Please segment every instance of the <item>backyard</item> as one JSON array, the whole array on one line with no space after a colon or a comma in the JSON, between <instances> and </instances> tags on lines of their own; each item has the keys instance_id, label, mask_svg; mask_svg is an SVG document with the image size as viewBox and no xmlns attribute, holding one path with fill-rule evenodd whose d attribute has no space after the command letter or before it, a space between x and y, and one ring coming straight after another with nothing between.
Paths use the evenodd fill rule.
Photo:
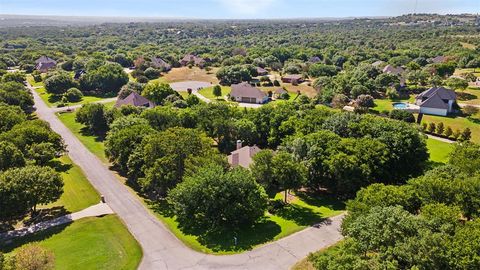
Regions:
<instances>
[{"instance_id":1,"label":"backyard","mask_svg":"<svg viewBox=\"0 0 480 270\"><path fill-rule=\"evenodd\" d=\"M58 226L36 234L17 239L13 243L6 245L0 245L0 251L4 252L7 256L11 253L15 253L15 249L27 243L35 242L54 253L55 259L55 269L121 269L130 270L136 269L139 264L142 257L142 249L120 220L115 214L102 217L96 218L85 218L66 225Z\"/></svg>"},{"instance_id":2,"label":"backyard","mask_svg":"<svg viewBox=\"0 0 480 270\"><path fill-rule=\"evenodd\" d=\"M432 162L439 163L447 163L450 154L453 150L455 144L451 144L434 139L428 137L427 142L427 148L430 155L430 159Z\"/></svg>"}]
</instances>

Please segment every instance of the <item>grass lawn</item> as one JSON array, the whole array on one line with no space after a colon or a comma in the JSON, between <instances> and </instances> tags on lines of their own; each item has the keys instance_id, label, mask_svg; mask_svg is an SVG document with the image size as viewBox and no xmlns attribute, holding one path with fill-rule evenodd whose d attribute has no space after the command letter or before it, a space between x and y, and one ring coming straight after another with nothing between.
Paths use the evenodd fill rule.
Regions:
<instances>
[{"instance_id":1,"label":"grass lawn","mask_svg":"<svg viewBox=\"0 0 480 270\"><path fill-rule=\"evenodd\" d=\"M63 163L62 167L66 169L61 174L64 181L64 193L58 201L41 207L41 208L46 209L46 208L63 207L66 211L71 213L79 211L96 204L100 202L100 196L87 179L80 168L74 164L72 162L68 156L63 156L58 160Z\"/></svg>"},{"instance_id":2,"label":"grass lawn","mask_svg":"<svg viewBox=\"0 0 480 270\"><path fill-rule=\"evenodd\" d=\"M45 103L50 107L55 107L60 103L61 97L52 95L52 94L47 93L44 87L40 87L42 88L36 88L35 90L40 96ZM100 101L106 98L101 97L91 96L90 96L84 96L81 101L77 102L72 102L68 103L68 105L73 106L73 105L86 104L88 103Z\"/></svg>"},{"instance_id":3,"label":"grass lawn","mask_svg":"<svg viewBox=\"0 0 480 270\"><path fill-rule=\"evenodd\" d=\"M43 247L53 252L55 256L55 269L132 269L136 269L140 262L142 257L142 249L117 216L113 215L110 215L99 218L87 218L76 221L67 225L55 227L39 233L18 239L11 244L0 249L5 253L14 252L16 248L21 246L26 243L36 242Z\"/></svg>"},{"instance_id":4,"label":"grass lawn","mask_svg":"<svg viewBox=\"0 0 480 270\"><path fill-rule=\"evenodd\" d=\"M235 232L222 233L206 235L201 232L193 231L181 228L180 224L176 221L175 216L171 215L167 206L163 204L148 204L153 212L175 235L178 238L191 248L204 253L222 255L239 253L260 246L269 242L278 240L291 234L300 231L325 219L342 213L344 209L344 204L336 200L319 197L314 198L304 194L300 194L289 205L278 211L273 215L267 213L264 218L252 227L240 229ZM238 240L237 246L234 245L233 238L235 234ZM277 199L283 198L283 194L278 194Z\"/></svg>"},{"instance_id":5,"label":"grass lawn","mask_svg":"<svg viewBox=\"0 0 480 270\"><path fill-rule=\"evenodd\" d=\"M98 157L99 157L102 162L107 163L109 162L105 155L105 147L102 141L102 138L90 134L84 129L84 125L76 122L75 119L75 113L74 112L70 113L59 113L58 116L59 118L74 134L87 148L90 151Z\"/></svg>"},{"instance_id":6,"label":"grass lawn","mask_svg":"<svg viewBox=\"0 0 480 270\"><path fill-rule=\"evenodd\" d=\"M449 155L453 150L454 146L455 145L451 144L437 140L429 138L427 140L427 147L428 151L430 154L430 160L437 163L445 163L448 161Z\"/></svg>"},{"instance_id":7,"label":"grass lawn","mask_svg":"<svg viewBox=\"0 0 480 270\"><path fill-rule=\"evenodd\" d=\"M201 69L197 67L190 68L186 67L182 67L180 68L174 68L170 71L158 79L158 81L171 83L175 82L188 81L200 81L209 82L213 84L218 84L219 82L215 75L218 69L213 67L211 71L206 71L205 69Z\"/></svg>"},{"instance_id":8,"label":"grass lawn","mask_svg":"<svg viewBox=\"0 0 480 270\"><path fill-rule=\"evenodd\" d=\"M477 118L470 120L464 117L457 117L451 116L447 117L428 115L424 115L423 120L422 118L422 123L427 123L433 122L437 124L443 121L445 127L450 126L453 131L457 130L463 131L466 127L470 128L472 135L472 141L476 143L480 143L480 123L476 123L474 122Z\"/></svg>"},{"instance_id":9,"label":"grass lawn","mask_svg":"<svg viewBox=\"0 0 480 270\"><path fill-rule=\"evenodd\" d=\"M462 91L458 91L456 92L458 97L458 103L476 105L480 105L480 89L471 87L467 89Z\"/></svg>"},{"instance_id":10,"label":"grass lawn","mask_svg":"<svg viewBox=\"0 0 480 270\"><path fill-rule=\"evenodd\" d=\"M480 69L478 68L475 69L471 68L465 68L463 69L456 69L454 73L454 75L456 75L458 76L462 74L469 73L473 73L476 77L480 77Z\"/></svg>"},{"instance_id":11,"label":"grass lawn","mask_svg":"<svg viewBox=\"0 0 480 270\"><path fill-rule=\"evenodd\" d=\"M200 90L199 91L200 94L207 98L212 100L216 100L217 98L213 94L213 85L212 87L204 88ZM231 92L231 87L223 86L221 87L222 91L222 93L220 97L218 97L218 99L224 99L223 97L227 95Z\"/></svg>"},{"instance_id":12,"label":"grass lawn","mask_svg":"<svg viewBox=\"0 0 480 270\"><path fill-rule=\"evenodd\" d=\"M311 261L311 257L309 256L300 261L291 268L293 270L314 270L316 269L313 265ZM331 254L339 249L340 245L342 245L343 241L343 240L331 246L320 250L314 253L311 254L314 255L325 254L327 255Z\"/></svg>"},{"instance_id":13,"label":"grass lawn","mask_svg":"<svg viewBox=\"0 0 480 270\"><path fill-rule=\"evenodd\" d=\"M375 99L375 106L372 110L379 112L388 111L390 111L394 109L393 107L393 103L402 102L407 102L414 103L415 98L414 98L413 94L409 99L394 100L386 99Z\"/></svg>"},{"instance_id":14,"label":"grass lawn","mask_svg":"<svg viewBox=\"0 0 480 270\"><path fill-rule=\"evenodd\" d=\"M176 91L183 97L181 98L185 99L189 96L188 92L184 91Z\"/></svg>"}]
</instances>

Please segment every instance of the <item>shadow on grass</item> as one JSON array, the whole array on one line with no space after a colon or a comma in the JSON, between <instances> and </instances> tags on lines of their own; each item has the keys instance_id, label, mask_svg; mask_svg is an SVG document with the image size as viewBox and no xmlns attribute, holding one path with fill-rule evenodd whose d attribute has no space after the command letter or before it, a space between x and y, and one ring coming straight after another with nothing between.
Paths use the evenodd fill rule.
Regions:
<instances>
[{"instance_id":1,"label":"shadow on grass","mask_svg":"<svg viewBox=\"0 0 480 270\"><path fill-rule=\"evenodd\" d=\"M37 209L37 213L33 216L30 215L30 213L22 215L17 216L8 220L0 220L0 232L6 232L15 229L15 226L21 222L23 227L27 227L34 224L39 222L51 220L65 215L71 213L62 206L53 207L42 209Z\"/></svg>"},{"instance_id":2,"label":"shadow on grass","mask_svg":"<svg viewBox=\"0 0 480 270\"><path fill-rule=\"evenodd\" d=\"M296 193L297 197L306 203L313 206L320 207L326 207L331 209L335 211L340 211L345 210L345 203L333 197L328 195L309 192L300 192Z\"/></svg>"},{"instance_id":3,"label":"shadow on grass","mask_svg":"<svg viewBox=\"0 0 480 270\"><path fill-rule=\"evenodd\" d=\"M25 244L35 242L42 241L60 233L73 223L72 222L57 226L31 235L28 235L20 238L16 238L6 241L0 241L0 251L4 253L8 253L17 248Z\"/></svg>"},{"instance_id":4,"label":"shadow on grass","mask_svg":"<svg viewBox=\"0 0 480 270\"><path fill-rule=\"evenodd\" d=\"M80 134L83 136L90 137L94 137L95 141L98 142L104 142L106 137L106 133L105 132L99 133L98 134L93 132L86 127L82 127L80 130Z\"/></svg>"},{"instance_id":5,"label":"shadow on grass","mask_svg":"<svg viewBox=\"0 0 480 270\"><path fill-rule=\"evenodd\" d=\"M59 160L53 160L49 162L48 163L47 165L52 168L56 171L60 173L62 172L66 172L70 170L73 166L72 164L66 164L62 162Z\"/></svg>"},{"instance_id":6,"label":"shadow on grass","mask_svg":"<svg viewBox=\"0 0 480 270\"><path fill-rule=\"evenodd\" d=\"M281 227L276 223L264 217L253 225L212 232L203 229L187 227L179 225L179 228L183 234L195 236L200 244L210 249L215 252L237 252L251 249L256 246L273 240L277 235L281 233ZM174 214L166 201L158 202L148 201L150 208L157 213L165 217L174 218ZM237 237L237 245L235 245L234 237Z\"/></svg>"},{"instance_id":7,"label":"shadow on grass","mask_svg":"<svg viewBox=\"0 0 480 270\"><path fill-rule=\"evenodd\" d=\"M456 92L457 96L460 101L464 101L476 99L478 97L469 93L463 92Z\"/></svg>"}]
</instances>

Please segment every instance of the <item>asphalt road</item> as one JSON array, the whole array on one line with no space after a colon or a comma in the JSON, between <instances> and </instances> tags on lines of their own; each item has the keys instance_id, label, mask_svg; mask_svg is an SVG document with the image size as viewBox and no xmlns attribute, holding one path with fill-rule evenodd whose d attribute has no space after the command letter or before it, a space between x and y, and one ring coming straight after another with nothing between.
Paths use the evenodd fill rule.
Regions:
<instances>
[{"instance_id":1,"label":"asphalt road","mask_svg":"<svg viewBox=\"0 0 480 270\"><path fill-rule=\"evenodd\" d=\"M33 91L38 117L50 123L52 129L62 136L67 146L69 156L84 172L91 183L100 193L104 195L110 207L123 221L129 230L143 248L143 258L139 269L244 269L288 269L297 262L312 252L334 244L342 238L339 232L342 216L335 217L316 227L312 227L277 241L238 255L222 256L207 255L194 251L187 247L179 240L156 218L146 209L136 196L129 191L120 181L113 172L85 147L60 120L56 117L55 112L44 103L35 91Z\"/></svg>"}]
</instances>

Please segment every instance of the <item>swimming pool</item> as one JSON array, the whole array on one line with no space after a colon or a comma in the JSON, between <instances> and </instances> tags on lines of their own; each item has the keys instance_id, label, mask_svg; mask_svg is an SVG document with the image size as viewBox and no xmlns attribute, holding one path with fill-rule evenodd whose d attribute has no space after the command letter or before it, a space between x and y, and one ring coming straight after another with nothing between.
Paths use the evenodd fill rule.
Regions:
<instances>
[{"instance_id":1,"label":"swimming pool","mask_svg":"<svg viewBox=\"0 0 480 270\"><path fill-rule=\"evenodd\" d=\"M395 109L407 109L408 107L409 106L405 103L393 103L394 110Z\"/></svg>"}]
</instances>

